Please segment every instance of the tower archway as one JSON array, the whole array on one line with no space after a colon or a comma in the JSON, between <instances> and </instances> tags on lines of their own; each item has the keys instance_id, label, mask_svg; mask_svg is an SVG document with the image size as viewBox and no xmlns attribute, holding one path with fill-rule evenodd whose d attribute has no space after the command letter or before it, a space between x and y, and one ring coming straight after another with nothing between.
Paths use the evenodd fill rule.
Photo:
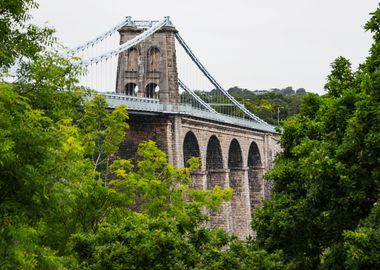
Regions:
<instances>
[{"instance_id":1,"label":"tower archway","mask_svg":"<svg viewBox=\"0 0 380 270\"><path fill-rule=\"evenodd\" d=\"M126 63L126 67L125 67L127 72L136 72L137 75L138 67L138 63L139 53L137 49L137 48L132 47L134 48L130 48L126 53L126 58L125 56Z\"/></svg>"},{"instance_id":2,"label":"tower archway","mask_svg":"<svg viewBox=\"0 0 380 270\"><path fill-rule=\"evenodd\" d=\"M160 70L160 61L161 57L160 54L160 50L156 47L152 47L148 50L147 55L147 71L150 72L159 72Z\"/></svg>"},{"instance_id":3,"label":"tower archway","mask_svg":"<svg viewBox=\"0 0 380 270\"><path fill-rule=\"evenodd\" d=\"M159 86L155 83L151 83L147 84L147 85L145 89L145 97L150 98L158 98L159 96Z\"/></svg>"},{"instance_id":4,"label":"tower archway","mask_svg":"<svg viewBox=\"0 0 380 270\"><path fill-rule=\"evenodd\" d=\"M137 92L137 85L134 83L127 83L125 87L125 94L131 96L135 96Z\"/></svg>"}]
</instances>

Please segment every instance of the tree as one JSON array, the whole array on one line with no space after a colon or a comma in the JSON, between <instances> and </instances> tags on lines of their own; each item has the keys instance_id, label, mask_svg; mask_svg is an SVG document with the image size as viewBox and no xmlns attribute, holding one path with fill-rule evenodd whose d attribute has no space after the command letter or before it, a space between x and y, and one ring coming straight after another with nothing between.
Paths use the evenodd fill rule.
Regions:
<instances>
[{"instance_id":1,"label":"tree","mask_svg":"<svg viewBox=\"0 0 380 270\"><path fill-rule=\"evenodd\" d=\"M295 92L291 86L290 86L288 87L287 87L281 90L281 92L284 94L282 95L289 96L294 95L295 93Z\"/></svg>"},{"instance_id":2,"label":"tree","mask_svg":"<svg viewBox=\"0 0 380 270\"><path fill-rule=\"evenodd\" d=\"M34 58L40 51L44 49L46 45L52 44L55 40L52 35L53 30L49 28L40 28L28 23L28 22L31 17L29 13L30 10L38 7L38 4L32 0L1 0L0 5L0 69L2 76L7 75L7 71L11 66Z\"/></svg>"},{"instance_id":3,"label":"tree","mask_svg":"<svg viewBox=\"0 0 380 270\"><path fill-rule=\"evenodd\" d=\"M298 88L296 91L296 95L306 95L306 90L303 88Z\"/></svg>"},{"instance_id":4,"label":"tree","mask_svg":"<svg viewBox=\"0 0 380 270\"><path fill-rule=\"evenodd\" d=\"M379 265L379 258L377 205L379 197L380 183L380 160L379 156L380 144L379 84L380 80L379 65L379 8L365 27L374 33L374 43L367 61L359 67L358 72L352 72L350 62L342 56L333 61L331 73L326 84L327 94L321 97L309 94L305 97L299 114L291 118L282 125L283 131L281 142L284 151L277 159L275 168L267 177L274 182L272 200L266 202L263 208L255 212L253 226L257 231L257 245L269 252L282 251L288 268L295 269L368 269ZM368 243L368 236L374 237L374 242Z\"/></svg>"},{"instance_id":5,"label":"tree","mask_svg":"<svg viewBox=\"0 0 380 270\"><path fill-rule=\"evenodd\" d=\"M151 140L140 145L137 153L139 157L136 169L131 160L116 160L111 167L114 177L110 184L110 189L114 189L112 215L108 215L107 220L101 226L99 232L92 232L77 234L73 239L73 249L78 255L81 262L81 267L100 267L112 269L123 268L128 268L173 269L193 267L201 262L202 253L214 249L220 250L234 239L221 230L212 231L201 226L208 217L201 211L202 207L209 207L215 210L224 200L231 198L232 189L221 190L217 187L212 190L195 190L189 187L191 170L199 166L199 160L191 159L189 168L176 169L168 162L166 154L159 150Z\"/></svg>"}]
</instances>

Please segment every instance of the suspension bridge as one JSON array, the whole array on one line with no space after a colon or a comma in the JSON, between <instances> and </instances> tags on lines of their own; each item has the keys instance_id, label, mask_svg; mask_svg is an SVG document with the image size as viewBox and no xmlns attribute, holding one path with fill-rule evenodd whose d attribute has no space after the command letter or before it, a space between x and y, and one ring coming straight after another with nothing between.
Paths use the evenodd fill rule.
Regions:
<instances>
[{"instance_id":1,"label":"suspension bridge","mask_svg":"<svg viewBox=\"0 0 380 270\"><path fill-rule=\"evenodd\" d=\"M92 89L107 99L110 109L123 104L127 107L130 117L130 127L120 148L119 155L126 158L133 157L138 144L143 140L155 140L158 146L168 154L169 161L177 167L186 166L189 158L193 156L201 158L201 168L192 174L194 187L201 189L209 189L217 185L223 188L230 187L235 188L232 201L221 206L220 211L212 214L209 226L222 228L243 238L253 233L250 228L251 210L260 206L263 200L269 196L270 184L261 177L272 165L274 157L280 150L278 143L278 135L274 128L248 110L224 89L198 59L168 17L158 21L150 20L134 20L127 16L122 22L89 41L82 44L65 53L67 57L79 57L78 64L84 67L86 72L80 80L80 85L85 88Z\"/></svg>"}]
</instances>

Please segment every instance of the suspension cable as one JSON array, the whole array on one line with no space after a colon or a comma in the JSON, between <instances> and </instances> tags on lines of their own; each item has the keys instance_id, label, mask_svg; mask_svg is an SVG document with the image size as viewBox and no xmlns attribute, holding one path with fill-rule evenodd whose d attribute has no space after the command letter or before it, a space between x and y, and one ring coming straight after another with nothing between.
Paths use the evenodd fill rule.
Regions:
<instances>
[{"instance_id":1,"label":"suspension cable","mask_svg":"<svg viewBox=\"0 0 380 270\"><path fill-rule=\"evenodd\" d=\"M217 113L211 106L204 101L193 91L189 88L178 78L178 80L179 86L189 94L197 101L208 110L213 113Z\"/></svg>"},{"instance_id":2,"label":"suspension cable","mask_svg":"<svg viewBox=\"0 0 380 270\"><path fill-rule=\"evenodd\" d=\"M252 119L260 123L268 125L270 125L252 113L248 110L235 99L225 90L218 83L200 62L179 34L180 33L176 33L176 37L178 41L193 61L214 86L220 91L236 106L248 116Z\"/></svg>"},{"instance_id":3,"label":"suspension cable","mask_svg":"<svg viewBox=\"0 0 380 270\"><path fill-rule=\"evenodd\" d=\"M87 66L100 61L105 60L120 53L125 51L141 42L153 34L160 29L165 25L170 23L169 19L167 16L165 19L154 24L149 28L143 32L141 34L121 45L117 48L108 52L102 54L96 57L91 58L87 60L81 61L79 61L79 64L83 66Z\"/></svg>"}]
</instances>

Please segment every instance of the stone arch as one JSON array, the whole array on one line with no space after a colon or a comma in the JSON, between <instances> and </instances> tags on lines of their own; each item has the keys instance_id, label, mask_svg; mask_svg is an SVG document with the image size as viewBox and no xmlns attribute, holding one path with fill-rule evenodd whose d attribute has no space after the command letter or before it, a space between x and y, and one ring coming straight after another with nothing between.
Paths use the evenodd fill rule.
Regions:
<instances>
[{"instance_id":1,"label":"stone arch","mask_svg":"<svg viewBox=\"0 0 380 270\"><path fill-rule=\"evenodd\" d=\"M155 83L150 83L146 85L145 92L145 97L150 98L158 98L159 94L159 86Z\"/></svg>"},{"instance_id":2,"label":"stone arch","mask_svg":"<svg viewBox=\"0 0 380 270\"><path fill-rule=\"evenodd\" d=\"M127 83L125 87L125 94L131 96L135 96L137 92L137 85L134 83Z\"/></svg>"},{"instance_id":3,"label":"stone arch","mask_svg":"<svg viewBox=\"0 0 380 270\"><path fill-rule=\"evenodd\" d=\"M132 47L134 48L130 48L126 53L126 71L131 72L137 72L138 70L138 63L139 53L137 49L138 48Z\"/></svg>"},{"instance_id":4,"label":"stone arch","mask_svg":"<svg viewBox=\"0 0 380 270\"><path fill-rule=\"evenodd\" d=\"M208 141L206 157L206 169L208 170L223 169L223 159L221 147L219 139L214 135L212 135Z\"/></svg>"},{"instance_id":5,"label":"stone arch","mask_svg":"<svg viewBox=\"0 0 380 270\"><path fill-rule=\"evenodd\" d=\"M247 166L248 164L248 183L249 187L250 205L251 209L253 210L258 207L262 204L264 183L263 180L263 170L260 152L258 147L256 143L252 142L249 148Z\"/></svg>"},{"instance_id":6,"label":"stone arch","mask_svg":"<svg viewBox=\"0 0 380 270\"><path fill-rule=\"evenodd\" d=\"M213 134L209 139L207 146L206 157L207 181L207 189L213 189L216 185L224 189L229 187L228 170L225 170L223 164L223 158L221 145L219 139ZM232 231L231 210L231 205L228 201L228 203L224 203L220 206L219 206L217 211L209 211L210 219L210 224L211 228L221 228L227 231Z\"/></svg>"},{"instance_id":7,"label":"stone arch","mask_svg":"<svg viewBox=\"0 0 380 270\"><path fill-rule=\"evenodd\" d=\"M159 72L160 70L160 61L161 55L160 50L156 47L152 47L148 50L147 55L147 71L150 72Z\"/></svg>"},{"instance_id":8,"label":"stone arch","mask_svg":"<svg viewBox=\"0 0 380 270\"><path fill-rule=\"evenodd\" d=\"M188 161L191 157L200 157L200 150L199 146L198 141L195 135L192 131L188 131L185 136L183 144L183 150L184 164L185 166L189 166Z\"/></svg>"},{"instance_id":9,"label":"stone arch","mask_svg":"<svg viewBox=\"0 0 380 270\"><path fill-rule=\"evenodd\" d=\"M242 152L241 149L239 142L235 139L233 139L230 144L229 148L228 157L228 168L231 169L241 169L243 166Z\"/></svg>"},{"instance_id":10,"label":"stone arch","mask_svg":"<svg viewBox=\"0 0 380 270\"><path fill-rule=\"evenodd\" d=\"M241 148L239 143L237 139L232 139L229 148L228 156L229 180L229 185L233 190L233 196L231 201L231 205L232 213L234 213L232 217L232 227L236 235L241 238L249 234L250 214L250 210L248 193L247 172L246 168L243 168L243 157Z\"/></svg>"},{"instance_id":11,"label":"stone arch","mask_svg":"<svg viewBox=\"0 0 380 270\"><path fill-rule=\"evenodd\" d=\"M252 142L249 149L248 156L248 167L253 167L262 166L261 157L260 152L258 146L255 142Z\"/></svg>"}]
</instances>

